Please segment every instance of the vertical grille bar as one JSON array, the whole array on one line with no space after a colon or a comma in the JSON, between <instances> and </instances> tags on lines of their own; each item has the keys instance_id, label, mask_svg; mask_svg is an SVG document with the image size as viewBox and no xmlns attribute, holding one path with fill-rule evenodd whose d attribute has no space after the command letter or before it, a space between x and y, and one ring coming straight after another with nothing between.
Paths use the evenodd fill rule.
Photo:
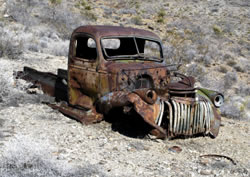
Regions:
<instances>
[{"instance_id":1,"label":"vertical grille bar","mask_svg":"<svg viewBox=\"0 0 250 177\"><path fill-rule=\"evenodd\" d=\"M187 111L187 104L183 104L184 111L183 122L183 129L182 133L184 133L185 135L187 124L187 118L188 120Z\"/></svg>"},{"instance_id":2,"label":"vertical grille bar","mask_svg":"<svg viewBox=\"0 0 250 177\"><path fill-rule=\"evenodd\" d=\"M172 105L167 101L164 102L168 105L169 111L169 118L168 116L169 120L169 131L172 132L173 132L173 114Z\"/></svg>"},{"instance_id":3,"label":"vertical grille bar","mask_svg":"<svg viewBox=\"0 0 250 177\"><path fill-rule=\"evenodd\" d=\"M176 111L178 111L175 101L173 100L172 102L174 106L173 115L174 113L174 121L173 119L174 123L174 126L173 133L175 133L177 128L177 116L178 112Z\"/></svg>"},{"instance_id":4,"label":"vertical grille bar","mask_svg":"<svg viewBox=\"0 0 250 177\"><path fill-rule=\"evenodd\" d=\"M187 123L186 127L185 134L188 134L189 133L190 125L190 119L191 119L190 115L191 109L191 105L187 105L187 114L186 125Z\"/></svg>"},{"instance_id":5,"label":"vertical grille bar","mask_svg":"<svg viewBox=\"0 0 250 177\"><path fill-rule=\"evenodd\" d=\"M197 114L198 104L195 103L194 106L194 118L193 116L194 119L193 123L192 126L193 124L193 129L192 134L195 134L196 128Z\"/></svg>"},{"instance_id":6,"label":"vertical grille bar","mask_svg":"<svg viewBox=\"0 0 250 177\"><path fill-rule=\"evenodd\" d=\"M189 135L191 135L193 130L194 121L194 117L195 105L193 106L194 105L190 105L190 112L191 110L190 119L190 124Z\"/></svg>"},{"instance_id":7,"label":"vertical grille bar","mask_svg":"<svg viewBox=\"0 0 250 177\"><path fill-rule=\"evenodd\" d=\"M183 132L183 127L184 113L185 113L184 108L184 104L180 103L179 102L180 106L180 112L181 110L180 115L180 126L179 133L182 134Z\"/></svg>"},{"instance_id":8,"label":"vertical grille bar","mask_svg":"<svg viewBox=\"0 0 250 177\"><path fill-rule=\"evenodd\" d=\"M202 125L201 130L203 132L205 132L205 128L207 117L207 108L205 102L201 102L201 103L203 106L203 120L202 123L203 121Z\"/></svg>"},{"instance_id":9,"label":"vertical grille bar","mask_svg":"<svg viewBox=\"0 0 250 177\"><path fill-rule=\"evenodd\" d=\"M177 112L178 110L177 115L177 129L176 133L179 134L180 130L180 126L181 114L180 104L177 102L176 101L177 107Z\"/></svg>"}]
</instances>

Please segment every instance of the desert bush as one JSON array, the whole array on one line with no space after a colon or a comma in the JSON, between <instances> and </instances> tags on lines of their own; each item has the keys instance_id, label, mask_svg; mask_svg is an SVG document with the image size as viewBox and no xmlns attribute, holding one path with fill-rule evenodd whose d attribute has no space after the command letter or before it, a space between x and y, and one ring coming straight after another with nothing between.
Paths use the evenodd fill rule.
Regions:
<instances>
[{"instance_id":1,"label":"desert bush","mask_svg":"<svg viewBox=\"0 0 250 177\"><path fill-rule=\"evenodd\" d=\"M38 52L47 53L52 55L61 56L67 56L68 52L69 40L65 40L59 37L60 35L59 33L54 31L49 28L45 27L36 26L32 28L28 28L23 26L23 25L18 24L16 25L6 25L4 29L0 29L4 32L0 34L0 52L0 57L6 57L12 59L19 59L22 53L26 51Z\"/></svg>"},{"instance_id":2,"label":"desert bush","mask_svg":"<svg viewBox=\"0 0 250 177\"><path fill-rule=\"evenodd\" d=\"M47 53L58 56L66 56L68 55L69 41L65 41L59 40L61 41L51 41L47 43L40 42L40 46L44 45L45 44L46 44L47 47L42 48L42 50L40 50L44 53Z\"/></svg>"},{"instance_id":3,"label":"desert bush","mask_svg":"<svg viewBox=\"0 0 250 177\"><path fill-rule=\"evenodd\" d=\"M228 61L227 60L227 65L232 66L236 65L238 63L234 60L232 59Z\"/></svg>"},{"instance_id":4,"label":"desert bush","mask_svg":"<svg viewBox=\"0 0 250 177\"><path fill-rule=\"evenodd\" d=\"M62 1L63 0L49 0L50 3L56 5L60 4Z\"/></svg>"},{"instance_id":5,"label":"desert bush","mask_svg":"<svg viewBox=\"0 0 250 177\"><path fill-rule=\"evenodd\" d=\"M228 72L228 68L224 65L220 65L222 66L219 66L218 71L222 73L227 73Z\"/></svg>"},{"instance_id":6,"label":"desert bush","mask_svg":"<svg viewBox=\"0 0 250 177\"><path fill-rule=\"evenodd\" d=\"M198 64L193 64L189 65L186 69L186 73L191 76L194 76L199 82L200 80L201 79L202 79L205 74L206 71L204 67Z\"/></svg>"},{"instance_id":7,"label":"desert bush","mask_svg":"<svg viewBox=\"0 0 250 177\"><path fill-rule=\"evenodd\" d=\"M236 105L229 101L227 101L221 108L221 112L222 116L229 118L240 119L241 117L241 111Z\"/></svg>"},{"instance_id":8,"label":"desert bush","mask_svg":"<svg viewBox=\"0 0 250 177\"><path fill-rule=\"evenodd\" d=\"M231 97L227 99L225 103L221 108L222 115L228 118L238 119L243 120L250 120L249 110L250 100L249 95L247 98L244 94L244 97L238 96Z\"/></svg>"},{"instance_id":9,"label":"desert bush","mask_svg":"<svg viewBox=\"0 0 250 177\"><path fill-rule=\"evenodd\" d=\"M238 79L237 73L233 72L227 72L224 77L224 87L225 89L229 89L237 83Z\"/></svg>"},{"instance_id":10,"label":"desert bush","mask_svg":"<svg viewBox=\"0 0 250 177\"><path fill-rule=\"evenodd\" d=\"M0 103L2 104L6 104L9 100L10 99L14 97L15 97L16 94L12 86L13 82L12 78L9 78L7 74L3 73L0 73L0 79L1 77L0 84ZM4 66L0 66L0 70L3 71L4 71Z\"/></svg>"},{"instance_id":11,"label":"desert bush","mask_svg":"<svg viewBox=\"0 0 250 177\"><path fill-rule=\"evenodd\" d=\"M60 160L56 158L55 154L58 150L52 143L45 139L41 137L35 139L30 136L25 136L20 134L16 134L14 138L9 141L5 143L4 149L0 156L1 157L0 166L1 177L10 177L8 176L17 177L34 177L32 176L43 177L47 176L56 177L60 176L63 177L74 176L78 177L85 176L106 176L94 165L89 164L86 162L80 166L74 166L65 160Z\"/></svg>"},{"instance_id":12,"label":"desert bush","mask_svg":"<svg viewBox=\"0 0 250 177\"><path fill-rule=\"evenodd\" d=\"M185 62L189 63L193 61L194 61L194 60L198 53L197 52L194 48L188 47L189 48L184 48L183 53L184 53L184 57L183 57Z\"/></svg>"},{"instance_id":13,"label":"desert bush","mask_svg":"<svg viewBox=\"0 0 250 177\"><path fill-rule=\"evenodd\" d=\"M136 16L132 18L131 19L131 23L135 24L136 25L142 25L143 23L142 18L141 17L137 15L138 16Z\"/></svg>"},{"instance_id":14,"label":"desert bush","mask_svg":"<svg viewBox=\"0 0 250 177\"><path fill-rule=\"evenodd\" d=\"M203 63L204 61L205 66L211 66L211 65L213 61L212 57L210 55L206 54L203 58Z\"/></svg>"},{"instance_id":15,"label":"desert bush","mask_svg":"<svg viewBox=\"0 0 250 177\"><path fill-rule=\"evenodd\" d=\"M123 14L127 14L136 15L137 13L135 9L120 9L119 11L118 9L118 14L122 15Z\"/></svg>"},{"instance_id":16,"label":"desert bush","mask_svg":"<svg viewBox=\"0 0 250 177\"><path fill-rule=\"evenodd\" d=\"M16 35L14 31L10 31L5 28L1 28L0 26L0 31L3 31L0 34L0 57L7 57L11 59L18 59L22 53L23 44L23 40Z\"/></svg>"},{"instance_id":17,"label":"desert bush","mask_svg":"<svg viewBox=\"0 0 250 177\"><path fill-rule=\"evenodd\" d=\"M233 67L237 72L241 72L244 73L245 71L243 66L239 64L238 64Z\"/></svg>"},{"instance_id":18,"label":"desert bush","mask_svg":"<svg viewBox=\"0 0 250 177\"><path fill-rule=\"evenodd\" d=\"M97 17L94 13L89 10L87 10L83 12L82 15L86 17L84 18L88 18L86 19L93 21L97 21Z\"/></svg>"},{"instance_id":19,"label":"desert bush","mask_svg":"<svg viewBox=\"0 0 250 177\"><path fill-rule=\"evenodd\" d=\"M219 26L215 25L212 26L214 27L212 27L215 34L217 35L221 35L222 34L222 30Z\"/></svg>"},{"instance_id":20,"label":"desert bush","mask_svg":"<svg viewBox=\"0 0 250 177\"><path fill-rule=\"evenodd\" d=\"M166 15L165 9L163 8L162 8L158 11L157 16L157 22L160 23L164 23L164 19Z\"/></svg>"},{"instance_id":21,"label":"desert bush","mask_svg":"<svg viewBox=\"0 0 250 177\"><path fill-rule=\"evenodd\" d=\"M82 16L83 18L84 16L84 19L92 21L96 21L97 19L97 17L92 10L93 9L90 3L84 0L78 0L75 5L75 7L79 9Z\"/></svg>"},{"instance_id":22,"label":"desert bush","mask_svg":"<svg viewBox=\"0 0 250 177\"><path fill-rule=\"evenodd\" d=\"M237 84L239 85L237 89L236 90L236 94L243 96L245 96L250 95L250 86L248 85L243 84L245 83L239 83L241 84Z\"/></svg>"},{"instance_id":23,"label":"desert bush","mask_svg":"<svg viewBox=\"0 0 250 177\"><path fill-rule=\"evenodd\" d=\"M172 61L172 59L174 56L175 52L175 48L169 44L163 44L163 53L167 63L171 64L173 62L175 61Z\"/></svg>"},{"instance_id":24,"label":"desert bush","mask_svg":"<svg viewBox=\"0 0 250 177\"><path fill-rule=\"evenodd\" d=\"M22 80L16 80L14 75L12 75L12 71L7 73L8 67L9 66L2 63L0 66L0 71L1 69L0 76L0 109L4 109L5 107L12 106L17 107L21 104L26 104L30 103L35 104L40 103L45 101L50 102L48 101L53 101L53 98L45 95L41 93L40 94L32 95L26 93L28 88L30 87L30 84Z\"/></svg>"},{"instance_id":25,"label":"desert bush","mask_svg":"<svg viewBox=\"0 0 250 177\"><path fill-rule=\"evenodd\" d=\"M5 81L5 79L1 77L2 78L0 82L0 89L1 87L0 92L0 103L4 101L4 98L9 94L8 91L9 93L8 87L8 83L6 79Z\"/></svg>"},{"instance_id":26,"label":"desert bush","mask_svg":"<svg viewBox=\"0 0 250 177\"><path fill-rule=\"evenodd\" d=\"M22 24L27 27L31 28L35 26L46 26L52 30L59 33L60 35L59 37L63 39L68 39L73 29L88 22L89 20L93 20L93 17L91 15L87 16L83 15L80 13L75 12L71 10L71 5L69 5L67 1L53 0L47 0L43 1L35 0L20 1L8 0L7 3L7 8L8 14L14 18L17 22Z\"/></svg>"}]
</instances>

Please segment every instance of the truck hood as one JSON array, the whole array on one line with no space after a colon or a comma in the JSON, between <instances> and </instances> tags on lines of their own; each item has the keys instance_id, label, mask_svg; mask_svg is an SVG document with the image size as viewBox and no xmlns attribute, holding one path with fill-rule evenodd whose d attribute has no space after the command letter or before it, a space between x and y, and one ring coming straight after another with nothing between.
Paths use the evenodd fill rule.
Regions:
<instances>
[{"instance_id":1,"label":"truck hood","mask_svg":"<svg viewBox=\"0 0 250 177\"><path fill-rule=\"evenodd\" d=\"M128 71L145 70L143 71L151 69L164 68L165 71L166 69L166 65L162 63L144 62L130 62L126 63L120 62L110 62L106 64L107 70L108 72L113 73L117 73L122 71Z\"/></svg>"},{"instance_id":2,"label":"truck hood","mask_svg":"<svg viewBox=\"0 0 250 177\"><path fill-rule=\"evenodd\" d=\"M113 90L124 90L125 87L128 91L129 90L144 88L163 88L170 80L170 74L165 64L164 63L142 62L132 62L128 63L116 62L111 62L106 65L107 71L109 73L109 79L110 83L112 83Z\"/></svg>"}]
</instances>

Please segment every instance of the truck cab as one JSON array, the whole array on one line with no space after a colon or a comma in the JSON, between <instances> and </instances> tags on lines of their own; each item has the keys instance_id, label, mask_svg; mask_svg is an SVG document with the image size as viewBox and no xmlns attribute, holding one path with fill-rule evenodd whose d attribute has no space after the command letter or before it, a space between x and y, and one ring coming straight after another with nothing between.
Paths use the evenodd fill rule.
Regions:
<instances>
[{"instance_id":1,"label":"truck cab","mask_svg":"<svg viewBox=\"0 0 250 177\"><path fill-rule=\"evenodd\" d=\"M71 105L89 108L94 104L96 100L108 93L116 91L130 91L141 88L147 88L162 89L170 80L169 72L166 67L164 59L161 41L159 37L153 33L148 31L138 29L113 26L84 26L76 29L73 33L70 42L70 46L68 62L69 79L68 86L69 102Z\"/></svg>"}]
</instances>

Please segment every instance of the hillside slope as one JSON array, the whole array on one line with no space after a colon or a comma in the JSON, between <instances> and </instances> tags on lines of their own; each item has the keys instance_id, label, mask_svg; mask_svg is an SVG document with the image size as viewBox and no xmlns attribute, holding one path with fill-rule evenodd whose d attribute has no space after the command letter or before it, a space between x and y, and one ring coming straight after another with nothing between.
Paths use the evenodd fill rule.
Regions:
<instances>
[{"instance_id":1,"label":"hillside slope","mask_svg":"<svg viewBox=\"0 0 250 177\"><path fill-rule=\"evenodd\" d=\"M167 0L160 0L156 2L151 0L112 0L108 1L100 0L43 0L0 0L0 165L0 176L201 176L205 175L216 176L250 176L250 170L250 70L250 1L246 0ZM166 61L170 63L182 62L181 72L195 76L199 85L220 91L225 94L226 101L221 110L223 115L222 127L219 136L215 139L204 137L185 139L179 139L168 141L136 138L125 135L118 131L108 122L88 126L84 126L51 109L41 102L52 100L40 92L32 95L25 93L29 84L23 81L17 81L13 75L14 71L22 70L23 66L29 66L42 71L56 72L58 67L66 70L69 39L72 30L78 26L86 24L131 26L152 31L159 35L163 40ZM230 157L236 162L235 166L230 160L220 157L199 157L205 154L218 154ZM179 153L170 148L176 145L183 150Z\"/></svg>"}]
</instances>

